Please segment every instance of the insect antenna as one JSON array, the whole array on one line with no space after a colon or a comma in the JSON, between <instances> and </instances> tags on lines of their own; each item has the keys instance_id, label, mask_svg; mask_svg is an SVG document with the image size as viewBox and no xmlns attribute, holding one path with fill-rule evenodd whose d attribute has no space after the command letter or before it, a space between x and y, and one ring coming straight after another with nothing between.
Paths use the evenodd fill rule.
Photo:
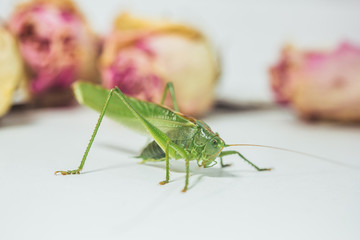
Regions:
<instances>
[{"instance_id":1,"label":"insect antenna","mask_svg":"<svg viewBox=\"0 0 360 240\"><path fill-rule=\"evenodd\" d=\"M290 152L306 156L314 158L331 163L338 165L343 165L341 166L349 167L353 168L360 169L360 166L356 166L354 165L341 162L331 159L320 156L299 151L295 150L278 147L265 145L253 144L225 144L225 147L236 146L238 146L243 147L241 146L250 147L257 147L274 149L284 151Z\"/></svg>"}]
</instances>

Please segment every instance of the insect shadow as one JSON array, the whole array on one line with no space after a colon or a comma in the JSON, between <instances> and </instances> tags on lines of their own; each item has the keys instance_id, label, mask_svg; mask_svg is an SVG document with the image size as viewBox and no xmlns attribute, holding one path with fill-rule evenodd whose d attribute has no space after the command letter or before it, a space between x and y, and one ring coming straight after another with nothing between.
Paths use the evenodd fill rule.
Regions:
<instances>
[{"instance_id":1,"label":"insect shadow","mask_svg":"<svg viewBox=\"0 0 360 240\"><path fill-rule=\"evenodd\" d=\"M240 176L234 173L247 171L246 170L238 171L230 170L225 170L225 168L202 168L198 167L194 162L190 166L191 171L191 175L198 175L202 176L222 178L223 177L238 177ZM139 151L132 149L109 143L103 142L96 144L100 147L102 147L123 153L129 154L129 158L133 158L134 161L140 163L142 162L137 159L133 157L139 155ZM182 163L177 161L171 161L171 166L170 168L172 172L182 173L186 173L186 169ZM133 165L131 164L118 164L90 171L86 171L86 173L95 172L116 168L124 167L128 165ZM144 165L156 168L166 169L165 162L145 162Z\"/></svg>"},{"instance_id":2,"label":"insect shadow","mask_svg":"<svg viewBox=\"0 0 360 240\"><path fill-rule=\"evenodd\" d=\"M135 156L139 153L133 149L125 148L121 146L109 143L101 142L97 144L99 147L103 147L112 150L117 151L128 154L131 156ZM109 166L83 172L83 174L85 174L110 170L112 169L125 167L133 165L132 163L120 163L118 164L114 164Z\"/></svg>"},{"instance_id":3,"label":"insect shadow","mask_svg":"<svg viewBox=\"0 0 360 240\"><path fill-rule=\"evenodd\" d=\"M125 153L130 155L135 156L139 154L139 152L133 149L126 148L121 146L109 143L101 142L97 144L98 146L113 150L118 151L122 153Z\"/></svg>"},{"instance_id":4,"label":"insect shadow","mask_svg":"<svg viewBox=\"0 0 360 240\"><path fill-rule=\"evenodd\" d=\"M217 178L235 178L237 179L242 177L240 173L249 173L255 171L249 170L230 170L230 168L223 168L219 167L219 168L214 167L210 168L203 168L199 167L195 162L190 163L190 167L191 177L195 179L192 184L190 184L188 190L194 187L202 181L204 177ZM186 169L184 165L180 162L175 160L170 160L170 168L171 172L176 173L181 173L186 174ZM157 168L166 169L165 162L146 162L145 165L151 167ZM185 176L180 176L174 177L169 181L172 182L183 181Z\"/></svg>"},{"instance_id":5,"label":"insect shadow","mask_svg":"<svg viewBox=\"0 0 360 240\"><path fill-rule=\"evenodd\" d=\"M227 168L206 168L206 169L198 167L195 163L191 163L190 165L191 173L191 177L195 178L193 183L189 187L189 189L193 188L202 181L204 177L217 178L241 178L241 173L248 172L254 172L250 170L230 170ZM109 143L103 142L96 144L101 147L124 153L129 154L129 158L133 158L133 160L140 164L142 162L137 159L133 157L139 154L138 150L131 149L117 145ZM127 167L133 165L133 163L125 163L123 164L116 164L105 167L87 171L84 171L83 174L112 170L119 168ZM170 168L172 172L181 173L186 173L186 169L182 163L177 161L171 161L171 166ZM144 165L155 168L166 169L165 162L145 162ZM180 176L172 178L171 182L183 181L184 176Z\"/></svg>"}]
</instances>

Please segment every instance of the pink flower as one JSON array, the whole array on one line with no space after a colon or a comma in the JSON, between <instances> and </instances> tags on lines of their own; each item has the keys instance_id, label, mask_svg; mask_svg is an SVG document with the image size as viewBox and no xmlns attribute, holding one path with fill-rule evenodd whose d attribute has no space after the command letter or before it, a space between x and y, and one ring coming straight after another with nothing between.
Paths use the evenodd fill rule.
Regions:
<instances>
[{"instance_id":1,"label":"pink flower","mask_svg":"<svg viewBox=\"0 0 360 240\"><path fill-rule=\"evenodd\" d=\"M165 21L153 21L138 19L124 13L116 19L114 30L106 39L100 63L100 67L103 85L108 88L118 86L124 93L147 101L160 102L164 88L167 82L173 82L178 103L181 112L191 115L202 115L210 109L214 100L214 90L219 73L219 66L214 52L206 38L196 30L187 26L172 23Z\"/></svg>"},{"instance_id":2,"label":"pink flower","mask_svg":"<svg viewBox=\"0 0 360 240\"><path fill-rule=\"evenodd\" d=\"M288 104L294 108L303 118L310 119L323 119L347 121L356 121L360 120L360 47L347 43L343 43L335 50L331 52L323 52L309 51L303 52L290 47L284 48L279 62L274 66L270 68L271 82L276 101L282 104Z\"/></svg>"},{"instance_id":3,"label":"pink flower","mask_svg":"<svg viewBox=\"0 0 360 240\"><path fill-rule=\"evenodd\" d=\"M34 94L41 94L47 91L68 89L72 82L80 78L88 79L94 77L94 71L96 52L96 39L89 29L84 18L73 3L69 0L34 0L17 7L9 22L10 30L19 38L20 50L25 62L31 73L31 89Z\"/></svg>"}]
</instances>

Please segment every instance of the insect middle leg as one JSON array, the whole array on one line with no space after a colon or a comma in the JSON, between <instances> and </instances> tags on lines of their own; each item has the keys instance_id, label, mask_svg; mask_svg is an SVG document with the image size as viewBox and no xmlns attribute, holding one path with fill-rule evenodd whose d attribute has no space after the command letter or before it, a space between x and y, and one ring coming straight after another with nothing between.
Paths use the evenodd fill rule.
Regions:
<instances>
[{"instance_id":1,"label":"insect middle leg","mask_svg":"<svg viewBox=\"0 0 360 240\"><path fill-rule=\"evenodd\" d=\"M164 184L169 183L170 176L170 172L169 167L170 169L169 162L169 144L167 144L165 152L166 169L166 179L158 184L162 185L166 185Z\"/></svg>"},{"instance_id":2,"label":"insect middle leg","mask_svg":"<svg viewBox=\"0 0 360 240\"><path fill-rule=\"evenodd\" d=\"M186 163L186 174L185 185L182 191L182 192L186 192L188 187L189 179L190 172L189 167L190 164L189 161L190 163L189 159L185 159Z\"/></svg>"},{"instance_id":3,"label":"insect middle leg","mask_svg":"<svg viewBox=\"0 0 360 240\"><path fill-rule=\"evenodd\" d=\"M225 156L233 155L237 155L239 156L245 161L253 167L258 171L269 171L272 169L270 168L260 168L250 161L243 156L243 155L236 151L222 151L219 156L221 160L221 162L223 167L222 158Z\"/></svg>"}]
</instances>

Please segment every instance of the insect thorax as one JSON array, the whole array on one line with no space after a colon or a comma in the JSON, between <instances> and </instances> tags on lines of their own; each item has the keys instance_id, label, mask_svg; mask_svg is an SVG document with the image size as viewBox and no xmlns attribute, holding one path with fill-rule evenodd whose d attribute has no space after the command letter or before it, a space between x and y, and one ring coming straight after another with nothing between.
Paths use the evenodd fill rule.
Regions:
<instances>
[{"instance_id":1,"label":"insect thorax","mask_svg":"<svg viewBox=\"0 0 360 240\"><path fill-rule=\"evenodd\" d=\"M190 160L197 160L198 165L205 166L209 166L213 162L220 152L224 145L223 140L208 127L204 122L200 121L196 121L196 126L192 128L185 129L179 130L173 130L166 133L169 138L176 144L181 147L189 154ZM139 157L145 160L161 161L165 159L165 152L154 140L144 148ZM181 155L175 152L171 157L177 159L182 159Z\"/></svg>"}]
</instances>

